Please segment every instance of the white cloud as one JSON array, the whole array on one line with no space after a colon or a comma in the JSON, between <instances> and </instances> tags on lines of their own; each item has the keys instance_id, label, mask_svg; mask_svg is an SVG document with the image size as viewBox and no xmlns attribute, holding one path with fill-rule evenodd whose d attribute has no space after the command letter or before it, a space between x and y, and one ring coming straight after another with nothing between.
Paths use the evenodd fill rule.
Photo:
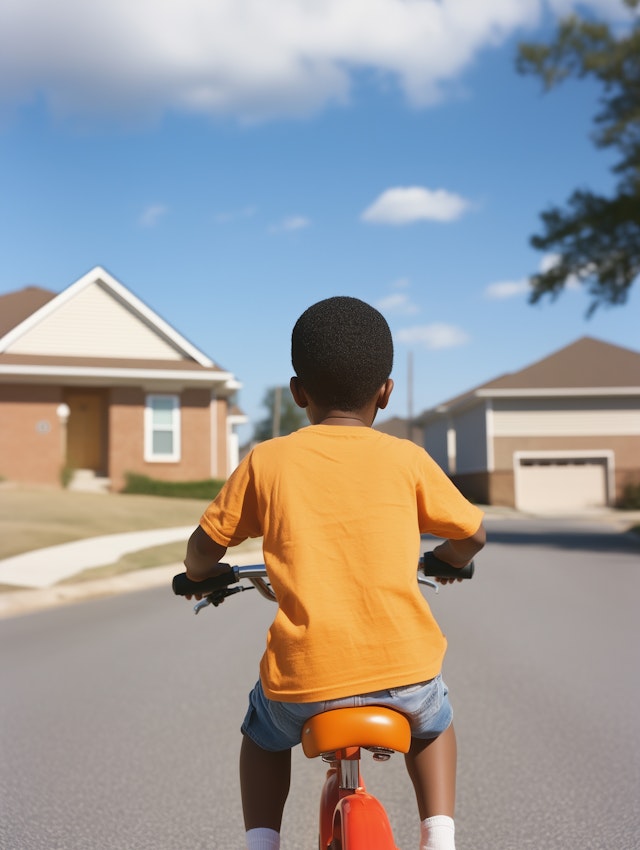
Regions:
<instances>
[{"instance_id":1,"label":"white cloud","mask_svg":"<svg viewBox=\"0 0 640 850\"><path fill-rule=\"evenodd\" d=\"M270 232L290 232L308 228L311 224L311 220L306 217L301 215L294 215L284 219L270 228Z\"/></svg>"},{"instance_id":2,"label":"white cloud","mask_svg":"<svg viewBox=\"0 0 640 850\"><path fill-rule=\"evenodd\" d=\"M402 225L420 221L450 222L460 217L469 208L469 202L460 196L442 189L433 190L423 187L397 187L386 190L363 212L362 219L367 222L398 225Z\"/></svg>"},{"instance_id":3,"label":"white cloud","mask_svg":"<svg viewBox=\"0 0 640 850\"><path fill-rule=\"evenodd\" d=\"M388 314L391 313L403 315L413 315L419 312L420 308L416 304L411 301L410 296L406 293L397 292L382 298L375 305L380 311Z\"/></svg>"},{"instance_id":4,"label":"white cloud","mask_svg":"<svg viewBox=\"0 0 640 850\"><path fill-rule=\"evenodd\" d=\"M147 228L155 227L160 219L167 214L168 210L167 206L163 204L154 204L147 206L138 219L140 226Z\"/></svg>"},{"instance_id":5,"label":"white cloud","mask_svg":"<svg viewBox=\"0 0 640 850\"><path fill-rule=\"evenodd\" d=\"M393 292L386 296L384 296L374 304L382 313L401 315L413 315L420 312L420 307L412 301L409 291L411 284L409 279L405 278L399 278L394 280L391 286Z\"/></svg>"},{"instance_id":6,"label":"white cloud","mask_svg":"<svg viewBox=\"0 0 640 850\"><path fill-rule=\"evenodd\" d=\"M466 344L469 340L468 334L462 329L456 326L443 323L433 323L428 325L416 326L404 329L395 334L397 341L411 345L415 344L430 349L440 349L456 347Z\"/></svg>"},{"instance_id":7,"label":"white cloud","mask_svg":"<svg viewBox=\"0 0 640 850\"><path fill-rule=\"evenodd\" d=\"M488 285L485 290L485 297L495 300L501 300L519 296L528 293L531 288L528 279L520 279L522 280L496 282Z\"/></svg>"},{"instance_id":8,"label":"white cloud","mask_svg":"<svg viewBox=\"0 0 640 850\"><path fill-rule=\"evenodd\" d=\"M561 258L560 255L552 253L543 255L541 259L539 265L539 269L541 273L545 273L553 268L559 264Z\"/></svg>"},{"instance_id":9,"label":"white cloud","mask_svg":"<svg viewBox=\"0 0 640 850\"><path fill-rule=\"evenodd\" d=\"M210 114L229 114L248 121L287 115L308 114L330 103L347 103L355 75L363 71L375 71L382 85L395 82L411 105L421 107L436 102L483 50L537 25L547 1L563 10L578 5L577 0L433 0L254 0L96 0L80 3L75 0L22 0L0 4L0 101L16 104L42 97L56 115L84 120L96 116L117 116L140 121L173 110ZM588 0L584 5L621 17L620 0Z\"/></svg>"},{"instance_id":10,"label":"white cloud","mask_svg":"<svg viewBox=\"0 0 640 850\"><path fill-rule=\"evenodd\" d=\"M560 263L561 259L560 255L551 253L543 256L541 260L539 268L541 273L548 271ZM564 285L566 290L582 290L582 285L580 278L577 274L569 274L565 280ZM594 264L586 264L582 270L582 275L585 279L595 271Z\"/></svg>"},{"instance_id":11,"label":"white cloud","mask_svg":"<svg viewBox=\"0 0 640 850\"><path fill-rule=\"evenodd\" d=\"M531 284L528 278L509 281L500 281L489 284L485 289L484 294L486 298L495 300L506 299L528 294L531 290ZM543 274L555 267L561 259L559 254L550 253L542 256L539 265L539 271ZM566 279L564 285L567 290L582 290L582 285L577 275L571 274ZM586 266L584 270L585 276L590 273L590 267Z\"/></svg>"}]
</instances>

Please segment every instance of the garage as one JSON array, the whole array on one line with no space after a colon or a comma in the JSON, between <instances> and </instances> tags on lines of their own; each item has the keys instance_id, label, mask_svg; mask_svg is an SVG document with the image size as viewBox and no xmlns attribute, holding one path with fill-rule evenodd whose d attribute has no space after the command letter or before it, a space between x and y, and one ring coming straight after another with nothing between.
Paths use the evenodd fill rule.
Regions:
<instances>
[{"instance_id":1,"label":"garage","mask_svg":"<svg viewBox=\"0 0 640 850\"><path fill-rule=\"evenodd\" d=\"M567 453L555 455L521 454L517 452L514 462L516 508L522 511L536 513L569 512L604 507L609 504L609 480L612 473L612 457L607 453L592 455Z\"/></svg>"}]
</instances>

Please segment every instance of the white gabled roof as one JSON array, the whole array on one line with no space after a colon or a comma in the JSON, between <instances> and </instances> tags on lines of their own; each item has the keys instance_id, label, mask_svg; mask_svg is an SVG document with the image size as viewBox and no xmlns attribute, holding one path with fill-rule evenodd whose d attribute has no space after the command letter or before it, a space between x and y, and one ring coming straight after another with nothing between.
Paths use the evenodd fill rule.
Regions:
<instances>
[{"instance_id":1,"label":"white gabled roof","mask_svg":"<svg viewBox=\"0 0 640 850\"><path fill-rule=\"evenodd\" d=\"M75 353L69 349L72 339L59 331L64 329L63 319L65 311L80 297L89 298L89 291L95 287L94 300L100 297L97 289L114 299L120 307L113 305L113 317L118 310L118 321L129 323L124 346L137 334L146 335L146 345L152 340L165 351L158 359L189 359L206 368L216 368L212 360L188 341L156 313L100 266L96 266L9 331L0 340L0 353L61 355ZM80 341L83 346L82 351L85 356L105 356L105 352L91 350L93 344L97 344L95 326L87 330L88 338ZM55 318L60 323L54 338L47 340L46 334L47 323L53 328ZM122 357L142 355L119 350L106 356ZM40 345L40 351L29 347L35 344ZM76 333L80 332L76 318ZM50 350L41 349L48 346Z\"/></svg>"}]
</instances>

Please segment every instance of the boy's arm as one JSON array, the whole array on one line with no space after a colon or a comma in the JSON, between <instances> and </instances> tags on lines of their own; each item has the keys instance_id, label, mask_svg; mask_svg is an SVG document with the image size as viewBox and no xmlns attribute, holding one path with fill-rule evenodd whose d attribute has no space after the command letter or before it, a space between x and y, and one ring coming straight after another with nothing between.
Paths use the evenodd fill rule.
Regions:
<instances>
[{"instance_id":1,"label":"boy's arm","mask_svg":"<svg viewBox=\"0 0 640 850\"><path fill-rule=\"evenodd\" d=\"M194 581L201 581L215 576L225 570L219 568L218 563L225 555L227 547L221 545L208 536L201 526L198 526L189 538L186 555L184 562L187 577Z\"/></svg>"},{"instance_id":2,"label":"boy's arm","mask_svg":"<svg viewBox=\"0 0 640 850\"><path fill-rule=\"evenodd\" d=\"M461 568L467 565L473 558L483 547L486 541L486 531L482 522L477 531L472 535L466 538L459 540L453 540L449 539L434 548L433 552L439 559L454 567Z\"/></svg>"}]
</instances>

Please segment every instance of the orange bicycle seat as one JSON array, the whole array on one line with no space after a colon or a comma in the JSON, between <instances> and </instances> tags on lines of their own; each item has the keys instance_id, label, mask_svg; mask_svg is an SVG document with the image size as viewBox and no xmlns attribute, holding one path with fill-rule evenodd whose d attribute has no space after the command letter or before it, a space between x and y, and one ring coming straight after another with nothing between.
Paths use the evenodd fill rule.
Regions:
<instances>
[{"instance_id":1,"label":"orange bicycle seat","mask_svg":"<svg viewBox=\"0 0 640 850\"><path fill-rule=\"evenodd\" d=\"M304 753L309 758L349 747L379 747L405 753L409 750L411 739L410 727L407 718L399 712L380 706L364 706L331 710L311 717L303 726L301 741Z\"/></svg>"}]
</instances>

